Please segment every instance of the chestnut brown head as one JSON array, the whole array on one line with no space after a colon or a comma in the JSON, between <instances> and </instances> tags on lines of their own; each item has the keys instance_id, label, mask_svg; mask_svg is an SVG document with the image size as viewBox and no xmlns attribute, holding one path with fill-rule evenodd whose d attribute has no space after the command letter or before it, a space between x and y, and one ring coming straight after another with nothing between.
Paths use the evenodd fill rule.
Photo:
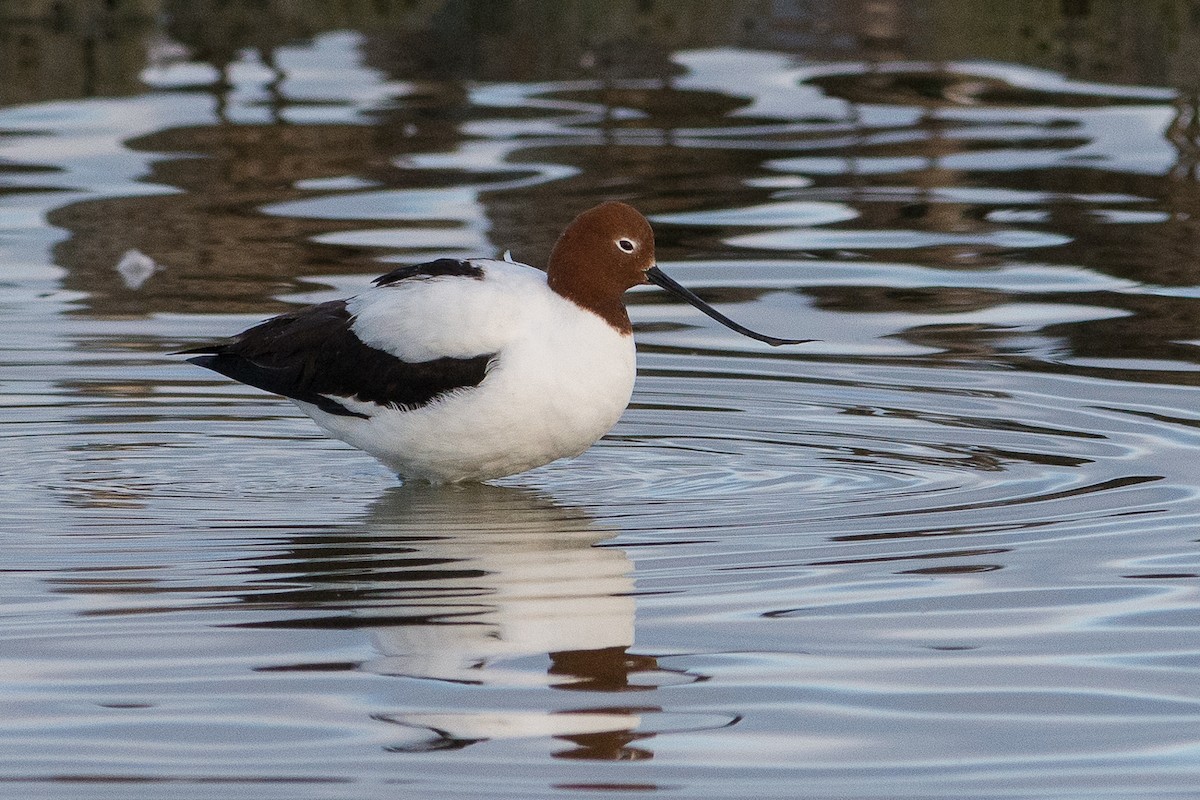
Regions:
<instances>
[{"instance_id":1,"label":"chestnut brown head","mask_svg":"<svg viewBox=\"0 0 1200 800\"><path fill-rule=\"evenodd\" d=\"M632 332L622 296L627 289L640 284L650 282L679 297L727 327L748 337L774 345L803 343L810 340L779 339L753 331L729 319L660 270L656 264L653 232L649 223L641 213L625 203L610 201L585 211L574 219L559 238L552 252L548 268L548 282L551 289L580 306L597 314L622 333Z\"/></svg>"},{"instance_id":2,"label":"chestnut brown head","mask_svg":"<svg viewBox=\"0 0 1200 800\"><path fill-rule=\"evenodd\" d=\"M633 207L617 201L609 201L583 212L570 223L559 238L551 254L547 272L550 289L580 306L596 313L623 332L629 332L630 326L621 296L627 289L646 282L646 272L655 266L654 236L649 222Z\"/></svg>"}]
</instances>

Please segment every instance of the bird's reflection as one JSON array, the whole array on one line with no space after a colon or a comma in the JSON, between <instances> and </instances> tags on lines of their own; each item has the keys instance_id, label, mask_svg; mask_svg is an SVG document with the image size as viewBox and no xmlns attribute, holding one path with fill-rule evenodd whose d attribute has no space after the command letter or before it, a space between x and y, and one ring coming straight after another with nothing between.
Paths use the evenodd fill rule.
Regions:
<instances>
[{"instance_id":1,"label":"bird's reflection","mask_svg":"<svg viewBox=\"0 0 1200 800\"><path fill-rule=\"evenodd\" d=\"M630 692L698 680L699 676L660 667L655 656L633 653L635 608L632 563L623 550L602 544L611 535L580 509L565 507L534 491L485 485L394 487L376 502L365 519L362 534L296 539L287 557L270 559L287 577L286 607L304 615L265 623L271 627L357 628L368 632L377 655L357 665L359 670L381 675L527 690L541 687L588 692ZM615 760L650 758L652 751L629 744L656 736L657 721L667 717L657 705L635 705L547 709L542 695L538 710L436 710L376 714L374 718L395 724L403 731L396 752L460 748L484 740L549 737L572 743L558 757ZM284 598L272 591L273 603Z\"/></svg>"},{"instance_id":2,"label":"bird's reflection","mask_svg":"<svg viewBox=\"0 0 1200 800\"><path fill-rule=\"evenodd\" d=\"M534 492L484 485L439 487L399 487L385 494L373 507L365 525L375 541L393 541L404 548L403 562L390 564L377 575L370 602L350 612L370 632L380 656L362 666L375 673L485 684L528 682L532 678L502 667L504 661L542 654L550 655L551 668L538 680L563 687L579 682L598 691L628 688L632 674L657 668L654 659L627 654L635 636L632 565L622 549L596 546L611 536L579 509L563 507ZM394 601L380 605L381 593Z\"/></svg>"}]
</instances>

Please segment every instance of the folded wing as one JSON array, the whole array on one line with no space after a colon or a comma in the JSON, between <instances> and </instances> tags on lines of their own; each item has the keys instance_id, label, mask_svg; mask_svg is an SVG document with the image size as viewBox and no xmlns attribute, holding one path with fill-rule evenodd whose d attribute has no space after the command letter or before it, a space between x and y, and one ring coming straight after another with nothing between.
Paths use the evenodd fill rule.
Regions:
<instances>
[{"instance_id":1,"label":"folded wing","mask_svg":"<svg viewBox=\"0 0 1200 800\"><path fill-rule=\"evenodd\" d=\"M197 355L189 361L251 386L313 405L329 414L367 418L371 415L347 408L338 398L352 398L386 407L412 410L427 405L445 394L482 383L494 354L488 353L470 357L443 357L411 363L361 341L352 329L353 316L347 309L346 300L332 301L280 315L227 340L180 352Z\"/></svg>"}]
</instances>

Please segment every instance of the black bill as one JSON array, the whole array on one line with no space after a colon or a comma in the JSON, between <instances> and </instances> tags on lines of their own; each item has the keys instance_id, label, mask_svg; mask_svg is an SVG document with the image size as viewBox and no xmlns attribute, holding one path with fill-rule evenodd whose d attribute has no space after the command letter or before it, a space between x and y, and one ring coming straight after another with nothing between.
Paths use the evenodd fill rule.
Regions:
<instances>
[{"instance_id":1,"label":"black bill","mask_svg":"<svg viewBox=\"0 0 1200 800\"><path fill-rule=\"evenodd\" d=\"M798 340L778 338L759 333L749 329L733 321L719 312L689 290L668 276L656 266L646 271L646 277L652 283L681 298L707 315L732 330L753 339L775 346L806 343L814 340Z\"/></svg>"}]
</instances>

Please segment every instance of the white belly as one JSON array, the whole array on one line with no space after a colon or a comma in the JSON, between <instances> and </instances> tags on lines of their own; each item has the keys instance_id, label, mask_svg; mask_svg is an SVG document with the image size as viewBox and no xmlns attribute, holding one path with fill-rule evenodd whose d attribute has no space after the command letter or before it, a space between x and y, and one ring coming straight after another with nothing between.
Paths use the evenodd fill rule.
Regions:
<instances>
[{"instance_id":1,"label":"white belly","mask_svg":"<svg viewBox=\"0 0 1200 800\"><path fill-rule=\"evenodd\" d=\"M545 327L544 336L523 336L502 349L480 385L457 391L409 412L351 400L338 399L349 409L370 415L368 419L330 415L303 401L296 404L330 434L369 453L402 476L439 483L499 478L583 452L615 424L630 400L636 370L633 336L621 334L591 313L580 311L562 318L558 315Z\"/></svg>"}]
</instances>

